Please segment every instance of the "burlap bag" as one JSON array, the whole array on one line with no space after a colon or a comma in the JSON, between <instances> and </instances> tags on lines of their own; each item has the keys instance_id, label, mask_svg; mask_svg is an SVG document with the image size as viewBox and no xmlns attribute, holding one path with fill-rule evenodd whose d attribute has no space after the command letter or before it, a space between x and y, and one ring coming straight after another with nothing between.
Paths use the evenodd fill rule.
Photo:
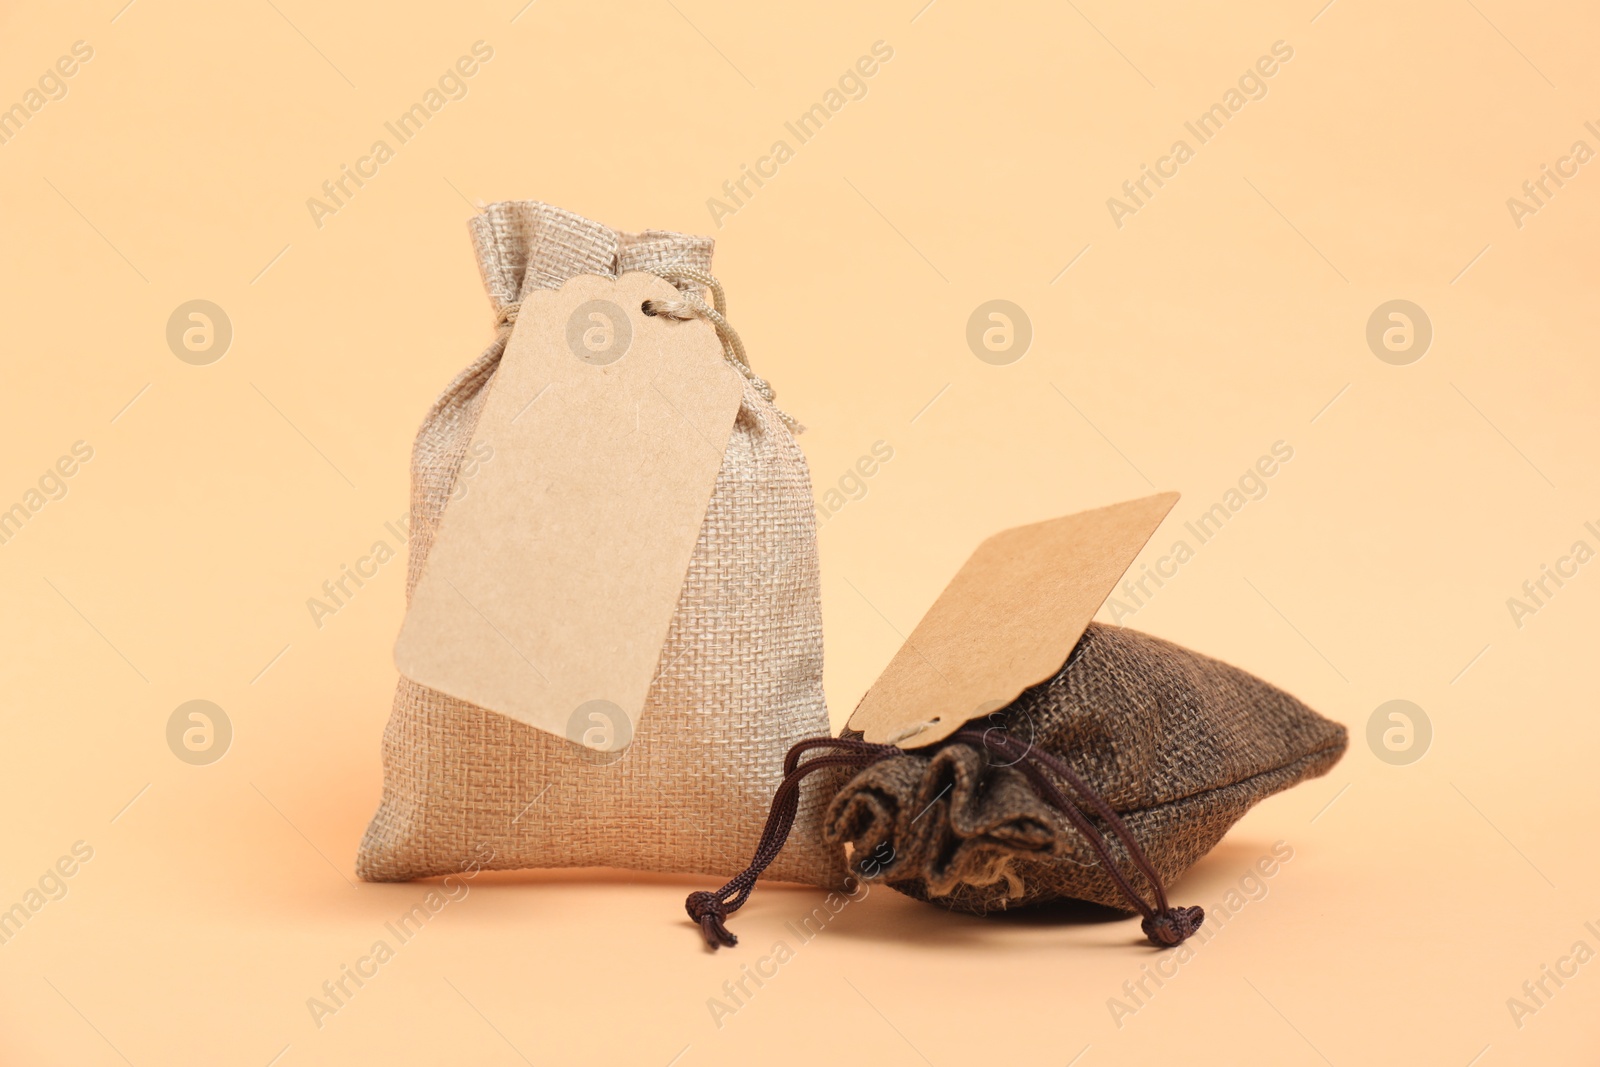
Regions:
<instances>
[{"instance_id":1,"label":"burlap bag","mask_svg":"<svg viewBox=\"0 0 1600 1067\"><path fill-rule=\"evenodd\" d=\"M1092 623L1060 672L977 726L1059 757L1119 815L1163 880L1169 884L1218 843L1230 827L1261 799L1328 771L1346 750L1346 730L1280 690L1238 668L1136 631ZM851 844L855 857L894 855L869 873L903 893L961 911L980 913L1068 898L1128 909L1129 902L1081 833L1033 789L1017 764L990 736L989 743L955 743L877 761L852 778L831 800L824 830L829 841ZM1132 869L1129 854L1116 835L1106 834L1113 856L1123 870Z\"/></svg>"},{"instance_id":2,"label":"burlap bag","mask_svg":"<svg viewBox=\"0 0 1600 1067\"><path fill-rule=\"evenodd\" d=\"M806 461L760 383L748 381L652 686L631 744L616 762L601 760L580 745L401 678L383 741L383 800L360 845L356 871L365 880L392 881L457 872L471 863L494 869L602 866L669 872L728 872L738 869L758 841L767 800L779 782L784 754L795 741L830 730L822 688L822 645L813 501ZM555 288L578 274L606 275L672 265L710 269L712 239L659 231L625 234L542 203L493 204L469 223L482 275L501 328L493 344L439 396L417 435L413 453L408 598L422 572L509 336L506 311L533 290ZM789 855L767 873L771 878L835 885L843 873L838 849L823 846L818 831L823 799L807 793Z\"/></svg>"},{"instance_id":3,"label":"burlap bag","mask_svg":"<svg viewBox=\"0 0 1600 1067\"><path fill-rule=\"evenodd\" d=\"M749 865L719 891L691 893L685 907L712 947L737 943L724 921L745 902L764 864L782 856L783 832L795 796L820 778L832 796L822 827L826 841L850 850L852 875L955 910L979 914L1067 899L1089 901L1143 914L1146 937L1161 947L1178 944L1199 929L1202 909L1171 906L1164 889L1207 852L1257 801L1330 769L1346 750L1347 732L1288 694L1239 669L1139 632L1091 623L1060 671L1004 707L936 744L909 750L864 741L859 733L802 742L786 757L786 777L772 803L768 834Z\"/></svg>"}]
</instances>

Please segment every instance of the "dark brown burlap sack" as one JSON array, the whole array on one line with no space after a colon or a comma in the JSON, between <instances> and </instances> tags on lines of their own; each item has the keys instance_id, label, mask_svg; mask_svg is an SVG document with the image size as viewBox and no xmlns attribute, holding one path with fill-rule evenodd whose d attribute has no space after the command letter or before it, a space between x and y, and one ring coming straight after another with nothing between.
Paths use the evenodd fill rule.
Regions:
<instances>
[{"instance_id":1,"label":"dark brown burlap sack","mask_svg":"<svg viewBox=\"0 0 1600 1067\"><path fill-rule=\"evenodd\" d=\"M1331 769L1346 749L1346 731L1286 693L1237 668L1136 631L1092 623L1060 672L974 727L995 732L976 744L957 741L876 761L857 774L833 797L823 831L836 844L850 843L858 874L879 879L901 892L960 911L980 913L1069 898L1127 909L1130 903L1085 837L1034 789L1013 755L994 743L1002 736L1059 757L1117 812L1165 883L1170 883L1208 852L1257 801ZM1114 834L1104 835L1122 869L1132 867L1128 851Z\"/></svg>"},{"instance_id":2,"label":"dark brown burlap sack","mask_svg":"<svg viewBox=\"0 0 1600 1067\"><path fill-rule=\"evenodd\" d=\"M1172 906L1164 888L1204 855L1259 800L1329 770L1346 750L1346 730L1280 690L1235 667L1135 631L1091 623L1058 673L932 746L909 749L864 741L859 733L804 741L790 749L761 843L748 866L719 890L690 894L685 908L712 948L737 944L724 921L746 902L758 876L779 855L797 812L802 787L821 780L832 797L822 824L825 840L849 852L852 875L955 910L979 914L1073 898L1140 913L1146 938L1161 948L1181 943L1202 925L1202 908Z\"/></svg>"}]
</instances>

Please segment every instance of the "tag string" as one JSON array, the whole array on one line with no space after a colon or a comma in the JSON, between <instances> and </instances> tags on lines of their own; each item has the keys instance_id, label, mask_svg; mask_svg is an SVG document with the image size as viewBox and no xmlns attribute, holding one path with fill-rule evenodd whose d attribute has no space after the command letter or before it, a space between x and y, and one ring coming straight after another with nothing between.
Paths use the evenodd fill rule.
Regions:
<instances>
[{"instance_id":1,"label":"tag string","mask_svg":"<svg viewBox=\"0 0 1600 1067\"><path fill-rule=\"evenodd\" d=\"M749 371L750 365L741 338L726 319L726 300L724 290L718 279L708 271L688 266L646 267L647 272L671 282L686 281L710 290L714 305L708 305L694 288L680 288L681 300L645 300L640 308L645 315L687 320L698 316L706 318L713 324L724 347L724 354L730 363Z\"/></svg>"},{"instance_id":2,"label":"tag string","mask_svg":"<svg viewBox=\"0 0 1600 1067\"><path fill-rule=\"evenodd\" d=\"M679 286L681 298L676 300L645 300L640 307L645 315L683 321L699 317L704 318L712 324L722 345L726 361L736 369L774 409L787 427L794 433L803 432L803 426L775 405L775 392L770 384L753 371L741 339L726 317L726 297L720 281L708 271L685 265L646 267L644 271L674 283L685 282L710 290L714 302L708 305L695 288ZM496 332L509 331L517 320L521 304L517 302L501 307L496 316Z\"/></svg>"},{"instance_id":3,"label":"tag string","mask_svg":"<svg viewBox=\"0 0 1600 1067\"><path fill-rule=\"evenodd\" d=\"M1179 945L1198 930L1204 918L1203 908L1170 906L1161 878L1130 830L1109 804L1063 761L1053 755L996 732L967 729L954 733L948 742L960 742L1005 756L1026 775L1039 797L1059 811L1086 838L1124 898L1143 918L1141 927L1148 940L1160 949ZM717 891L691 893L684 904L689 917L698 924L710 948L737 945L737 937L726 928L726 917L746 904L759 877L783 849L797 813L801 781L814 771L833 766L863 767L905 752L897 746L843 738L816 738L792 746L784 763L784 778L775 794L762 836L749 866ZM1147 902L1119 867L1103 834L1080 808L1089 807L1109 826L1152 891L1153 901ZM815 748L829 752L801 764L800 757ZM1051 776L1065 782L1077 800L1065 796Z\"/></svg>"}]
</instances>

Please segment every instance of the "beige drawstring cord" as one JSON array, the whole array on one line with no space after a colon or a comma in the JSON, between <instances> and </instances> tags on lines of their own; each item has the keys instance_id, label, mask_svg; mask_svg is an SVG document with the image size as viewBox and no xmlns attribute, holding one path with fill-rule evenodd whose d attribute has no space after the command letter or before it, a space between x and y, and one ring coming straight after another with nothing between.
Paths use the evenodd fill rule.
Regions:
<instances>
[{"instance_id":1,"label":"beige drawstring cord","mask_svg":"<svg viewBox=\"0 0 1600 1067\"><path fill-rule=\"evenodd\" d=\"M644 268L648 272L671 282L687 281L709 289L712 294L714 306L708 306L695 289L679 286L683 300L650 300L643 303L642 310L647 315L655 315L680 320L687 320L698 316L707 318L714 326L724 347L725 356L730 362L748 369L748 359L741 340L726 319L726 303L724 291L720 283L710 272L689 266L671 266L658 268Z\"/></svg>"},{"instance_id":2,"label":"beige drawstring cord","mask_svg":"<svg viewBox=\"0 0 1600 1067\"><path fill-rule=\"evenodd\" d=\"M641 308L644 314L683 321L702 316L712 324L723 346L725 359L751 383L759 395L773 405L773 409L793 433L803 432L804 427L775 405L775 393L771 385L753 371L741 339L726 318L726 302L723 287L717 278L708 271L695 267L674 265L665 267L647 267L645 271L677 285L682 295L680 300L646 300ZM520 302L503 306L496 315L496 332L509 331L517 319L520 308ZM681 286L678 282L687 282L711 290L713 303L709 306L694 288Z\"/></svg>"}]
</instances>

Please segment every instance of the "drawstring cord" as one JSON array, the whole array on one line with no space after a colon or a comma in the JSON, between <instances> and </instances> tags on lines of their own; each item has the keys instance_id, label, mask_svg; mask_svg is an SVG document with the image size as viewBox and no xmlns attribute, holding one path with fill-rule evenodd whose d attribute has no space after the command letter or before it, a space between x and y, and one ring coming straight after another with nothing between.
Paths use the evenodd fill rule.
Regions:
<instances>
[{"instance_id":1,"label":"drawstring cord","mask_svg":"<svg viewBox=\"0 0 1600 1067\"><path fill-rule=\"evenodd\" d=\"M759 876L776 857L786 843L798 810L800 786L805 777L818 770L835 766L862 767L902 751L893 746L848 739L816 738L799 742L790 749L785 759L783 780L775 794L762 836L749 866L714 893L701 891L690 894L685 905L690 918L700 926L707 943L712 949L736 946L738 938L726 928L725 919L747 901ZM800 756L814 749L830 749L834 751L799 765Z\"/></svg>"},{"instance_id":2,"label":"drawstring cord","mask_svg":"<svg viewBox=\"0 0 1600 1067\"><path fill-rule=\"evenodd\" d=\"M1170 907L1161 877L1140 846L1132 832L1099 793L1094 790L1063 761L1052 754L994 731L960 730L952 738L979 747L991 746L1019 767L1045 801L1058 809L1089 842L1104 868L1128 902L1142 915L1141 927L1147 938L1158 947L1170 947L1182 943L1199 928L1205 916L1202 907ZM1151 888L1155 902L1147 904L1119 868L1103 835L1081 810L1080 804L1087 804L1109 826ZM1045 770L1066 782L1079 800L1077 804L1063 795Z\"/></svg>"},{"instance_id":3,"label":"drawstring cord","mask_svg":"<svg viewBox=\"0 0 1600 1067\"><path fill-rule=\"evenodd\" d=\"M723 345L725 359L749 381L755 389L774 409L788 428L795 433L803 432L803 427L794 419L775 405L775 393L771 385L753 371L741 339L726 318L726 298L720 281L708 271L691 266L676 265L664 267L648 267L646 271L675 284L686 281L710 290L714 305L708 305L695 289L680 287L681 300L645 300L641 307L644 314L679 320L701 317L706 318L714 327Z\"/></svg>"},{"instance_id":4,"label":"drawstring cord","mask_svg":"<svg viewBox=\"0 0 1600 1067\"><path fill-rule=\"evenodd\" d=\"M726 319L726 297L720 281L708 271L693 267L676 266L645 268L647 272L673 283L688 281L712 291L713 306L709 306L693 288L680 287L681 300L646 300L641 307L644 314L686 321L697 316L706 318L713 324L724 347L725 359L749 372L750 364L740 337Z\"/></svg>"},{"instance_id":5,"label":"drawstring cord","mask_svg":"<svg viewBox=\"0 0 1600 1067\"><path fill-rule=\"evenodd\" d=\"M727 319L725 293L720 281L708 271L683 264L661 267L646 267L644 271L671 282L680 289L681 300L645 300L640 309L646 316L657 316L681 321L703 316L713 325L724 350L724 357L774 409L787 427L794 433L803 432L803 426L775 405L775 392L770 384L754 372L741 339ZM501 307L496 316L496 333L509 331L518 319L521 303L515 302ZM681 286L680 281L711 290L714 304L708 305L694 288Z\"/></svg>"},{"instance_id":6,"label":"drawstring cord","mask_svg":"<svg viewBox=\"0 0 1600 1067\"><path fill-rule=\"evenodd\" d=\"M1119 890L1143 919L1141 927L1151 944L1163 948L1179 945L1199 929L1205 915L1201 907L1171 907L1159 874L1125 823L1102 797L1058 757L993 731L968 730L957 731L949 740L996 751L1021 769L1042 799L1059 810L1088 841ZM896 746L842 738L818 738L800 742L791 748L784 763L784 778L774 796L764 831L750 865L717 891L691 893L684 904L689 917L699 925L710 948L737 945L737 937L726 928L725 919L746 903L759 877L784 847L798 810L800 786L805 777L825 767L842 766L863 767L904 752ZM1079 807L1086 804L1108 825L1152 890L1154 903L1147 903L1118 866L1102 833ZM800 757L813 749L827 749L831 752L801 764ZM1078 802L1065 796L1050 775L1067 783Z\"/></svg>"}]
</instances>

